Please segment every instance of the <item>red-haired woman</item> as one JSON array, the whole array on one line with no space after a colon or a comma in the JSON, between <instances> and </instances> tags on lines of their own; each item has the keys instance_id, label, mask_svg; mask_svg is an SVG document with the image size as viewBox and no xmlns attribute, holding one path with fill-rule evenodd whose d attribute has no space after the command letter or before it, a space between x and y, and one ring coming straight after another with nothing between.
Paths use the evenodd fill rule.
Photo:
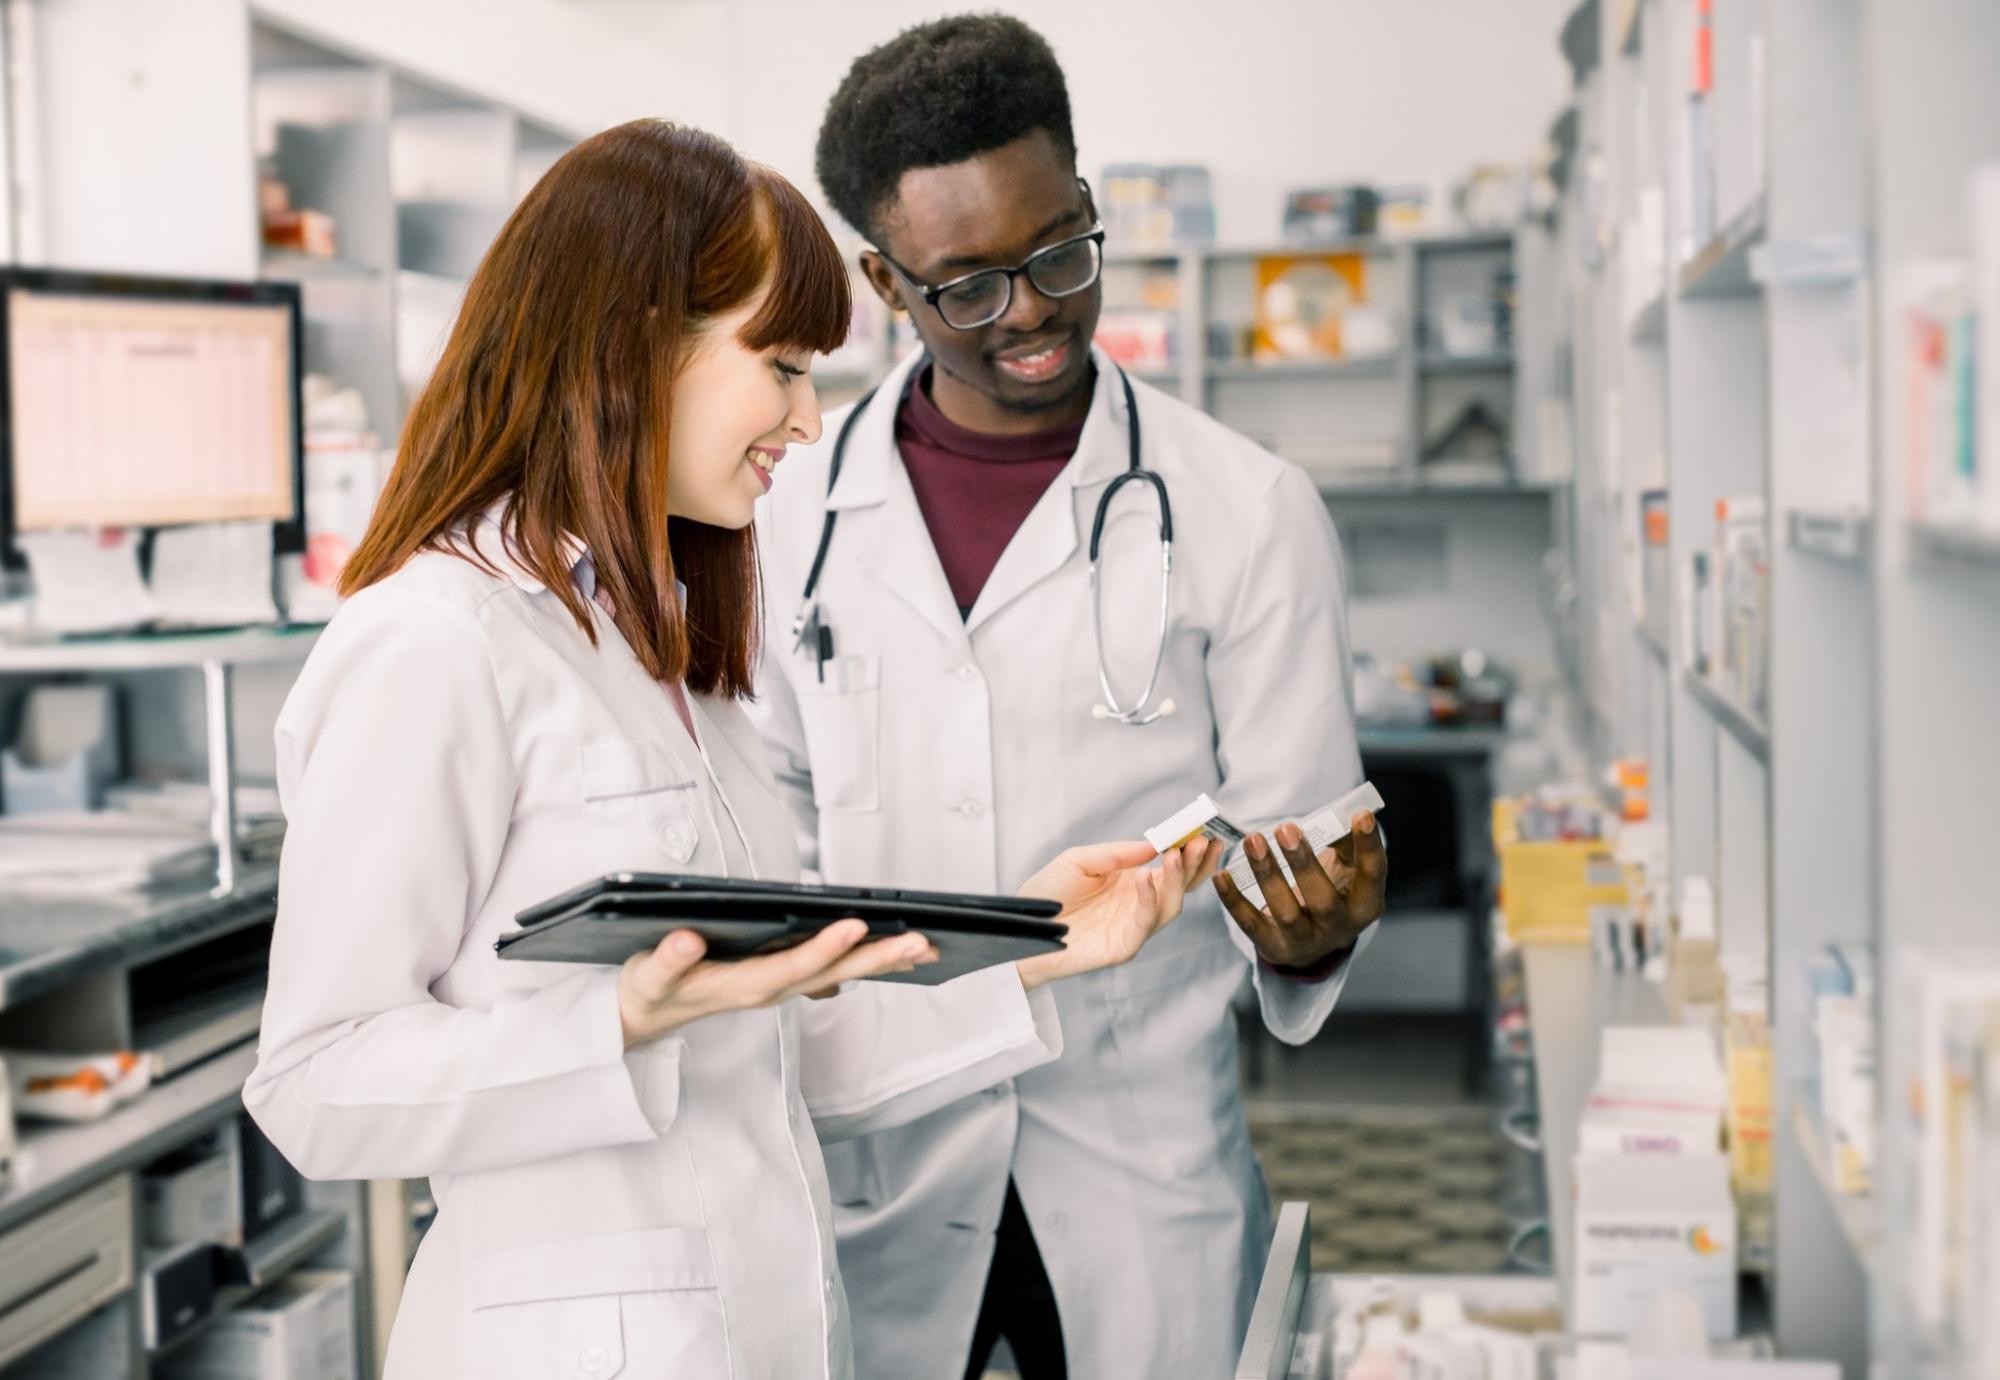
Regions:
<instances>
[{"instance_id":1,"label":"red-haired woman","mask_svg":"<svg viewBox=\"0 0 2000 1380\"><path fill-rule=\"evenodd\" d=\"M845 1375L852 1368L817 1134L853 1134L907 1121L1054 1056L1061 1042L1047 981L1130 958L1214 861L1195 845L1149 870L1143 843L1070 852L1028 888L1067 904L1068 949L922 991L868 985L815 1004L791 1000L934 958L919 935L865 945L851 920L784 954L716 964L686 932L616 969L498 961L492 944L522 908L604 871L638 869L791 879L799 869L793 830L739 702L751 687L758 600L751 511L788 443L819 435L808 359L839 344L849 321L848 277L827 232L793 186L700 132L644 121L602 133L566 155L519 206L476 274L436 374L410 415L393 475L344 581L351 598L309 658L277 724L278 770L289 826L259 1064L243 1096L260 1125L303 1172L319 1178L431 1177L441 1208L412 1268L389 1348L391 1377L679 1376L782 1380Z\"/></svg>"}]
</instances>

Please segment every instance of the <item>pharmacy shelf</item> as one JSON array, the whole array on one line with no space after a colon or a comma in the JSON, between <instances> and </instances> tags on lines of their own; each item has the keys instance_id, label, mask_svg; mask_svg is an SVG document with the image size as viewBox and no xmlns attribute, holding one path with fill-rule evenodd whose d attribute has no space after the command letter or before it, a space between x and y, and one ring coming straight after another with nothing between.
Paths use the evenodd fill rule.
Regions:
<instances>
[{"instance_id":1,"label":"pharmacy shelf","mask_svg":"<svg viewBox=\"0 0 2000 1380\"><path fill-rule=\"evenodd\" d=\"M1131 368L1127 372L1133 378L1157 386L1164 386L1178 383L1180 378L1180 368L1176 365Z\"/></svg>"},{"instance_id":2,"label":"pharmacy shelf","mask_svg":"<svg viewBox=\"0 0 2000 1380\"><path fill-rule=\"evenodd\" d=\"M241 1110L241 1090L257 1059L255 1046L247 1043L150 1090L99 1121L64 1125L24 1125L14 1160L14 1176L0 1196L0 1230L5 1230L103 1178L144 1163Z\"/></svg>"},{"instance_id":3,"label":"pharmacy shelf","mask_svg":"<svg viewBox=\"0 0 2000 1380\"><path fill-rule=\"evenodd\" d=\"M372 265L338 257L313 255L290 250L266 248L260 258L261 277L300 282L346 280L368 280L381 277L384 271Z\"/></svg>"},{"instance_id":4,"label":"pharmacy shelf","mask_svg":"<svg viewBox=\"0 0 2000 1380\"><path fill-rule=\"evenodd\" d=\"M66 896L0 891L0 1011L21 1005L113 967L131 967L270 920L275 913L277 882L276 865L241 866L234 886L226 892L216 888L211 870L154 885L144 893Z\"/></svg>"},{"instance_id":5,"label":"pharmacy shelf","mask_svg":"<svg viewBox=\"0 0 2000 1380\"><path fill-rule=\"evenodd\" d=\"M1933 559L1971 564L2000 571L2000 532L1967 525L1916 523L1910 526L1911 541L1915 548Z\"/></svg>"},{"instance_id":6,"label":"pharmacy shelf","mask_svg":"<svg viewBox=\"0 0 2000 1380\"><path fill-rule=\"evenodd\" d=\"M1598 965L1589 945L1529 944L1523 947L1529 1017L1532 1031L1542 1153L1554 1262L1567 1299L1573 1277L1573 1165L1580 1117L1597 1076L1601 1030L1612 1025L1668 1023L1669 1017L1662 989L1633 972L1613 972Z\"/></svg>"},{"instance_id":7,"label":"pharmacy shelf","mask_svg":"<svg viewBox=\"0 0 2000 1380\"><path fill-rule=\"evenodd\" d=\"M1708 680L1691 669L1683 672L1683 683L1690 696L1710 712L1723 728L1760 762L1768 761L1769 747L1768 731L1764 724Z\"/></svg>"},{"instance_id":8,"label":"pharmacy shelf","mask_svg":"<svg viewBox=\"0 0 2000 1380\"><path fill-rule=\"evenodd\" d=\"M1207 363L1204 371L1206 378L1221 381L1298 379L1387 378L1395 373L1396 356L1386 356L1350 359L1255 361L1218 361Z\"/></svg>"},{"instance_id":9,"label":"pharmacy shelf","mask_svg":"<svg viewBox=\"0 0 2000 1380\"><path fill-rule=\"evenodd\" d=\"M1882 1235L1879 1209L1873 1194L1844 1192L1837 1187L1830 1154L1823 1134L1810 1112L1807 1098L1801 1089L1794 1088L1791 1100L1790 1129L1802 1156L1812 1168L1814 1179L1825 1195L1845 1238L1865 1268L1872 1268Z\"/></svg>"},{"instance_id":10,"label":"pharmacy shelf","mask_svg":"<svg viewBox=\"0 0 2000 1380\"><path fill-rule=\"evenodd\" d=\"M1631 318L1628 324L1628 334L1632 342L1642 344L1656 344L1665 340L1666 293L1663 286L1660 291L1650 298Z\"/></svg>"},{"instance_id":11,"label":"pharmacy shelf","mask_svg":"<svg viewBox=\"0 0 2000 1380\"><path fill-rule=\"evenodd\" d=\"M1320 492L1328 497L1375 500L1432 499L1527 499L1546 500L1561 490L1563 486L1541 481L1517 481L1466 483L1436 482L1360 482L1321 478L1316 482Z\"/></svg>"},{"instance_id":12,"label":"pharmacy shelf","mask_svg":"<svg viewBox=\"0 0 2000 1380\"><path fill-rule=\"evenodd\" d=\"M1669 650L1665 642L1649 627L1642 621L1635 621L1634 626L1635 633L1642 646L1657 660L1663 665L1671 665L1671 660Z\"/></svg>"},{"instance_id":13,"label":"pharmacy shelf","mask_svg":"<svg viewBox=\"0 0 2000 1380\"><path fill-rule=\"evenodd\" d=\"M1199 247L1187 248L1172 245L1160 246L1141 246L1107 243L1103 250L1104 261L1108 264L1129 265L1176 265L1185 252L1200 252Z\"/></svg>"},{"instance_id":14,"label":"pharmacy shelf","mask_svg":"<svg viewBox=\"0 0 2000 1380\"><path fill-rule=\"evenodd\" d=\"M1643 8L1643 0L1618 0L1618 6L1613 20L1616 51L1628 56L1636 56L1642 51L1643 39L1643 26L1641 19Z\"/></svg>"},{"instance_id":15,"label":"pharmacy shelf","mask_svg":"<svg viewBox=\"0 0 2000 1380\"><path fill-rule=\"evenodd\" d=\"M150 1354L156 1360L176 1353L201 1335L209 1325L310 1259L338 1238L349 1224L345 1214L329 1210L304 1210L228 1254L245 1275L245 1280L219 1288L212 1306L201 1320Z\"/></svg>"},{"instance_id":16,"label":"pharmacy shelf","mask_svg":"<svg viewBox=\"0 0 2000 1380\"><path fill-rule=\"evenodd\" d=\"M1690 258L1680 271L1679 292L1681 297L1693 299L1752 295L1762 289L1750 270L1752 251L1764 241L1765 203L1761 194Z\"/></svg>"},{"instance_id":17,"label":"pharmacy shelf","mask_svg":"<svg viewBox=\"0 0 2000 1380\"><path fill-rule=\"evenodd\" d=\"M291 625L205 633L163 633L8 642L0 641L0 675L129 672L196 668L211 662L233 665L300 662L312 651L322 625Z\"/></svg>"},{"instance_id":18,"label":"pharmacy shelf","mask_svg":"<svg viewBox=\"0 0 2000 1380\"><path fill-rule=\"evenodd\" d=\"M1795 509L1788 513L1786 526L1788 543L1795 550L1846 562L1865 563L1871 558L1873 533L1871 519L1853 511Z\"/></svg>"},{"instance_id":19,"label":"pharmacy shelf","mask_svg":"<svg viewBox=\"0 0 2000 1380\"><path fill-rule=\"evenodd\" d=\"M1421 371L1428 375L1474 375L1510 372L1515 368L1515 356L1510 352L1498 352L1486 354L1458 356L1437 352L1425 354L1421 362Z\"/></svg>"}]
</instances>

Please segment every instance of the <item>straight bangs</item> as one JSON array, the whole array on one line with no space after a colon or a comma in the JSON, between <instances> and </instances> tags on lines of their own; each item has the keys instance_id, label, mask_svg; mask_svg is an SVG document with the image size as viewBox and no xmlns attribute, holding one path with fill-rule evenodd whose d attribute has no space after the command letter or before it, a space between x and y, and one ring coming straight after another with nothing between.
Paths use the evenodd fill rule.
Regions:
<instances>
[{"instance_id":1,"label":"straight bangs","mask_svg":"<svg viewBox=\"0 0 2000 1380\"><path fill-rule=\"evenodd\" d=\"M759 286L769 285L761 310L738 332L741 344L752 351L782 346L825 355L845 343L852 320L851 284L847 268L827 228L802 194L787 179L760 164L750 164L749 173L757 203L758 238L762 241Z\"/></svg>"}]
</instances>

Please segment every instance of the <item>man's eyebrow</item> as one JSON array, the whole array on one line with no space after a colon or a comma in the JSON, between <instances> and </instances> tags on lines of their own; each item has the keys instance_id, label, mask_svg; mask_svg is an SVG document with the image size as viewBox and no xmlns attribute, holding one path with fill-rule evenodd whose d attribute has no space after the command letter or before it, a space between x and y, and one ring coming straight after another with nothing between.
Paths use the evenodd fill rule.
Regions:
<instances>
[{"instance_id":1,"label":"man's eyebrow","mask_svg":"<svg viewBox=\"0 0 2000 1380\"><path fill-rule=\"evenodd\" d=\"M975 255L958 255L944 258L935 266L939 273L956 269L968 269L986 266L992 262L989 258ZM1083 217L1085 213L1082 208L1071 208L1036 231L1031 240L1037 242L1045 239L1067 224Z\"/></svg>"}]
</instances>

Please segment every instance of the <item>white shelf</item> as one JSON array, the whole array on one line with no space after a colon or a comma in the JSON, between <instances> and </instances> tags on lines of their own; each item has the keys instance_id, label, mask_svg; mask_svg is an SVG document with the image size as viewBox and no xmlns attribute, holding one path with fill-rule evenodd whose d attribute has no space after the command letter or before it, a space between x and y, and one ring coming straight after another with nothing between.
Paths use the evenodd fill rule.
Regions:
<instances>
[{"instance_id":1,"label":"white shelf","mask_svg":"<svg viewBox=\"0 0 2000 1380\"><path fill-rule=\"evenodd\" d=\"M1670 664L1669 650L1665 642L1660 638L1642 621L1635 620L1634 627L1635 634L1643 647L1664 666Z\"/></svg>"},{"instance_id":2,"label":"white shelf","mask_svg":"<svg viewBox=\"0 0 2000 1380\"><path fill-rule=\"evenodd\" d=\"M1219 361L1207 363L1204 370L1208 378L1220 381L1257 380L1361 378L1387 378L1394 375L1396 356L1385 356L1351 359L1256 361Z\"/></svg>"},{"instance_id":3,"label":"white shelf","mask_svg":"<svg viewBox=\"0 0 2000 1380\"><path fill-rule=\"evenodd\" d=\"M1559 491L1560 486L1539 481L1466 483L1373 481L1365 482L1318 479L1317 486L1326 496L1368 499L1504 499L1523 498L1546 499Z\"/></svg>"},{"instance_id":4,"label":"white shelf","mask_svg":"<svg viewBox=\"0 0 2000 1380\"><path fill-rule=\"evenodd\" d=\"M1866 515L1850 511L1793 509L1787 516L1787 540L1793 549L1846 562L1864 563L1870 559L1872 547L1872 521Z\"/></svg>"},{"instance_id":5,"label":"white shelf","mask_svg":"<svg viewBox=\"0 0 2000 1380\"><path fill-rule=\"evenodd\" d=\"M342 258L307 254L296 251L266 247L260 256L260 269L262 277L296 282L344 280L362 281L380 278L385 271L370 265Z\"/></svg>"},{"instance_id":6,"label":"white shelf","mask_svg":"<svg viewBox=\"0 0 2000 1380\"><path fill-rule=\"evenodd\" d=\"M1917 523L1911 525L1910 534L1913 545L1925 554L1936 559L1973 564L2000 571L2000 531L1991 531L1968 525Z\"/></svg>"},{"instance_id":7,"label":"white shelf","mask_svg":"<svg viewBox=\"0 0 2000 1380\"><path fill-rule=\"evenodd\" d=\"M26 674L127 672L195 668L211 662L238 665L302 661L313 648L321 629L317 624L184 634L167 633L27 642L0 642L0 675Z\"/></svg>"},{"instance_id":8,"label":"white shelf","mask_svg":"<svg viewBox=\"0 0 2000 1380\"><path fill-rule=\"evenodd\" d=\"M1762 722L1707 679L1690 668L1684 671L1684 684L1690 695L1716 718L1719 724L1759 761L1768 761L1768 730Z\"/></svg>"},{"instance_id":9,"label":"white shelf","mask_svg":"<svg viewBox=\"0 0 2000 1380\"><path fill-rule=\"evenodd\" d=\"M209 1312L197 1323L150 1353L154 1360L174 1354L203 1333L210 1324L258 1292L305 1263L340 1236L347 1226L347 1216L333 1210L305 1210L299 1212L238 1249L224 1251L234 1265L245 1273L246 1280L219 1288Z\"/></svg>"},{"instance_id":10,"label":"white shelf","mask_svg":"<svg viewBox=\"0 0 2000 1380\"><path fill-rule=\"evenodd\" d=\"M1629 337L1634 343L1653 344L1662 342L1665 337L1665 314L1666 294L1663 286L1660 291L1654 295L1633 315L1628 324Z\"/></svg>"},{"instance_id":11,"label":"white shelf","mask_svg":"<svg viewBox=\"0 0 2000 1380\"><path fill-rule=\"evenodd\" d=\"M1430 375L1469 375L1503 373L1511 372L1515 366L1515 356L1510 352L1498 352L1489 354L1458 356L1437 352L1425 354L1421 361L1421 372Z\"/></svg>"},{"instance_id":12,"label":"white shelf","mask_svg":"<svg viewBox=\"0 0 2000 1380\"><path fill-rule=\"evenodd\" d=\"M1684 298L1708 298L1753 295L1761 289L1752 273L1750 262L1752 251L1764 240L1765 200L1759 195L1688 260L1679 273L1679 293Z\"/></svg>"},{"instance_id":13,"label":"white shelf","mask_svg":"<svg viewBox=\"0 0 2000 1380\"><path fill-rule=\"evenodd\" d=\"M242 1086L257 1062L255 1044L246 1044L150 1089L133 1102L98 1121L71 1125L24 1123L12 1181L0 1195L0 1230L27 1218L96 1181L146 1161L240 1110Z\"/></svg>"},{"instance_id":14,"label":"white shelf","mask_svg":"<svg viewBox=\"0 0 2000 1380\"><path fill-rule=\"evenodd\" d=\"M1800 1152L1812 1168L1814 1179L1824 1193L1847 1241L1864 1267L1872 1268L1881 1238L1880 1214L1873 1194L1844 1192L1837 1188L1826 1143L1799 1090L1793 1089L1791 1127Z\"/></svg>"}]
</instances>

